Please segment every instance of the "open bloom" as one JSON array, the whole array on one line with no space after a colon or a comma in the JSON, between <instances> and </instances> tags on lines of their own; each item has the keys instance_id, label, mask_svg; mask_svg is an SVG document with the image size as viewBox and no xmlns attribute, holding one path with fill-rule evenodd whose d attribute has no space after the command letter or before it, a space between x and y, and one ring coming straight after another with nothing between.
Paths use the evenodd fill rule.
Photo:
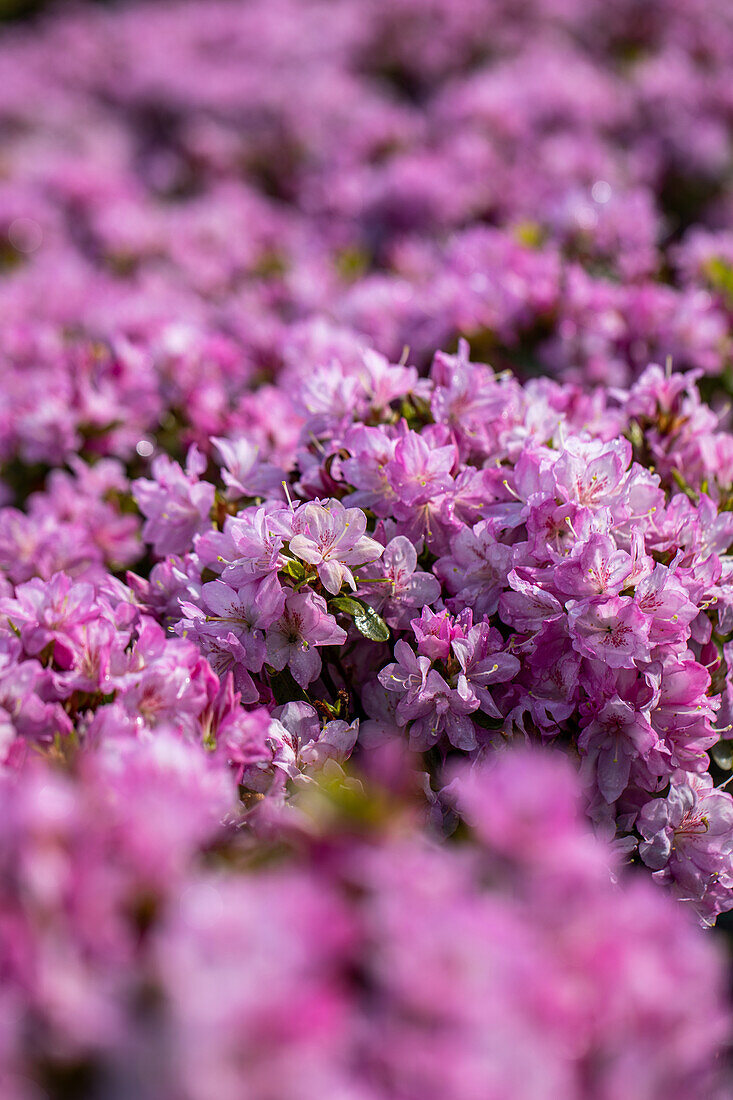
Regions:
<instances>
[{"instance_id":1,"label":"open bloom","mask_svg":"<svg viewBox=\"0 0 733 1100\"><path fill-rule=\"evenodd\" d=\"M595 768L599 790L608 803L617 800L627 786L633 762L646 759L659 744L659 739L652 726L647 713L637 710L628 702L614 695L590 721L583 729L578 739L578 747L586 756L586 762Z\"/></svg>"},{"instance_id":2,"label":"open bloom","mask_svg":"<svg viewBox=\"0 0 733 1100\"><path fill-rule=\"evenodd\" d=\"M417 552L411 542L403 536L397 536L389 542L379 562L364 568L360 574L368 593L368 601L384 617L386 622L395 629L405 629L418 611L431 604L439 597L441 590L440 581L431 574L417 569ZM375 583L369 584L370 578L375 578Z\"/></svg>"},{"instance_id":3,"label":"open bloom","mask_svg":"<svg viewBox=\"0 0 733 1100\"><path fill-rule=\"evenodd\" d=\"M613 668L632 668L639 662L647 662L651 656L648 638L651 624L649 618L642 613L630 597L616 596L606 600L598 598L568 602L568 625L573 643L578 652L589 658L600 661Z\"/></svg>"},{"instance_id":4,"label":"open bloom","mask_svg":"<svg viewBox=\"0 0 733 1100\"><path fill-rule=\"evenodd\" d=\"M184 616L183 625L187 631L200 638L228 639L230 633L241 644L246 667L251 671L260 671L265 658L265 632L283 612L286 596L275 575L271 575L261 580L251 580L236 590L220 580L210 581L203 585L201 592L202 608L186 600L181 605Z\"/></svg>"},{"instance_id":5,"label":"open bloom","mask_svg":"<svg viewBox=\"0 0 733 1100\"><path fill-rule=\"evenodd\" d=\"M459 663L467 684L479 701L480 710L496 719L502 715L490 693L490 686L512 680L520 670L520 662L514 655L502 651L503 641L499 632L490 627L486 621L473 626L463 638L455 638L452 643L452 650Z\"/></svg>"},{"instance_id":6,"label":"open bloom","mask_svg":"<svg viewBox=\"0 0 733 1100\"><path fill-rule=\"evenodd\" d=\"M733 853L733 799L727 791L716 790L709 778L677 772L674 777L668 796L647 802L639 814L638 828L643 838L639 846L640 856L662 882L669 883L680 898L692 904L704 923L712 923L719 912L729 909L733 898L733 875L731 871L731 857Z\"/></svg>"},{"instance_id":7,"label":"open bloom","mask_svg":"<svg viewBox=\"0 0 733 1100\"><path fill-rule=\"evenodd\" d=\"M209 527L209 514L215 498L214 485L199 479L206 467L206 461L194 445L189 451L185 471L165 454L157 456L152 465L153 480L139 479L133 483L133 495L146 519L143 529L143 537L152 544L157 556L182 553L188 549L194 536Z\"/></svg>"},{"instance_id":8,"label":"open bloom","mask_svg":"<svg viewBox=\"0 0 733 1100\"><path fill-rule=\"evenodd\" d=\"M311 591L288 593L282 615L267 631L266 650L268 663L279 670L288 666L298 684L304 688L320 675L322 663L317 647L329 645L342 645L346 640L347 634L327 611L324 598Z\"/></svg>"},{"instance_id":9,"label":"open bloom","mask_svg":"<svg viewBox=\"0 0 733 1100\"><path fill-rule=\"evenodd\" d=\"M316 566L320 580L329 593L337 594L345 582L354 590L356 586L353 569L379 558L385 549L376 540L366 535L366 515L357 508L346 509L337 499L322 501L315 501L302 505L293 513L290 552L302 561Z\"/></svg>"},{"instance_id":10,"label":"open bloom","mask_svg":"<svg viewBox=\"0 0 733 1100\"><path fill-rule=\"evenodd\" d=\"M410 722L410 738L412 747L425 750L435 744L444 733L455 747L467 750L475 748L477 743L474 724L467 716L479 708L479 699L463 674L458 675L455 686L451 686L437 670L431 667L430 659L423 655L417 656L405 640L399 640L395 647L396 662L386 666L379 674L379 681L386 690L401 695L396 711L397 720L402 726Z\"/></svg>"}]
</instances>

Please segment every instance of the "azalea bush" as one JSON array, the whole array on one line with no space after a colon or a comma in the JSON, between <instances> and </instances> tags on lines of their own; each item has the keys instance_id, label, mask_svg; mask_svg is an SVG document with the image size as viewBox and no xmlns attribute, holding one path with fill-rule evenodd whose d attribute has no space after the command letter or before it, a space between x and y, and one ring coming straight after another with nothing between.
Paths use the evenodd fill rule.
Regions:
<instances>
[{"instance_id":1,"label":"azalea bush","mask_svg":"<svg viewBox=\"0 0 733 1100\"><path fill-rule=\"evenodd\" d=\"M733 442L730 417L733 290L733 16L728 2L634 4L539 0L521 6L490 0L180 0L57 11L0 37L0 645L0 1093L11 1100L478 1100L672 1100L730 1095L728 961L712 926L733 909Z\"/></svg>"}]
</instances>

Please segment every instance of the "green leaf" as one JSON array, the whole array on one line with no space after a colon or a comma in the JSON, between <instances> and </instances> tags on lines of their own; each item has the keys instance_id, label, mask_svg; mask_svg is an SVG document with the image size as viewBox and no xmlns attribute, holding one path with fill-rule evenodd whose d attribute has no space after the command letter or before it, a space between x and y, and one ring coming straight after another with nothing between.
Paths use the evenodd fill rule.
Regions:
<instances>
[{"instance_id":1,"label":"green leaf","mask_svg":"<svg viewBox=\"0 0 733 1100\"><path fill-rule=\"evenodd\" d=\"M305 569L303 565L299 560L291 559L286 562L282 570L297 582L301 582L305 576Z\"/></svg>"},{"instance_id":2,"label":"green leaf","mask_svg":"<svg viewBox=\"0 0 733 1100\"><path fill-rule=\"evenodd\" d=\"M370 640L384 642L389 641L390 637L390 631L387 625L374 609L367 605L364 605L361 615L353 617L355 624L361 633Z\"/></svg>"},{"instance_id":3,"label":"green leaf","mask_svg":"<svg viewBox=\"0 0 733 1100\"><path fill-rule=\"evenodd\" d=\"M359 600L346 596L340 596L330 601L330 606L353 618L354 623L358 630L367 638L374 641L387 642L391 636L388 626L373 608Z\"/></svg>"},{"instance_id":4,"label":"green leaf","mask_svg":"<svg viewBox=\"0 0 733 1100\"><path fill-rule=\"evenodd\" d=\"M329 607L353 617L362 613L363 609L361 602L354 598L346 596L340 596L329 600Z\"/></svg>"}]
</instances>

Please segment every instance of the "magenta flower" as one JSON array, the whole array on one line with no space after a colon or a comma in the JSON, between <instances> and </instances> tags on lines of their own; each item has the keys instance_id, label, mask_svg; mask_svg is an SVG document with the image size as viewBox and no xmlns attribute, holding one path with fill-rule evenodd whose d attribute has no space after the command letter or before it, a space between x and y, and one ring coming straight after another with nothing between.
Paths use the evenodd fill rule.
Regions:
<instances>
[{"instance_id":1,"label":"magenta flower","mask_svg":"<svg viewBox=\"0 0 733 1100\"><path fill-rule=\"evenodd\" d=\"M152 467L153 480L139 479L133 483L133 495L146 520L143 529L143 538L152 545L157 556L182 553L190 549L194 536L208 529L210 525L209 515L214 502L215 493L214 486L199 479L206 467L206 462L194 445L189 452L185 471L165 455L159 455L154 461Z\"/></svg>"},{"instance_id":2,"label":"magenta flower","mask_svg":"<svg viewBox=\"0 0 733 1100\"><path fill-rule=\"evenodd\" d=\"M309 590L302 592L291 592L286 596L284 608L281 618L272 624L267 631L266 648L267 662L276 669L280 670L288 666L298 684L304 688L320 675L322 663L317 647L329 645L343 645L348 635L327 611L325 600L317 594Z\"/></svg>"},{"instance_id":3,"label":"magenta flower","mask_svg":"<svg viewBox=\"0 0 733 1100\"><path fill-rule=\"evenodd\" d=\"M264 575L281 567L284 561L281 551L285 540L290 530L290 513L278 506L267 505L254 509L248 509L238 515L227 520L225 524L225 533L231 544L230 553L226 556L223 574L226 582L236 585L241 584L253 576Z\"/></svg>"},{"instance_id":4,"label":"magenta flower","mask_svg":"<svg viewBox=\"0 0 733 1100\"><path fill-rule=\"evenodd\" d=\"M608 443L598 441L582 442L578 441L571 446L567 446L553 467L553 475L558 493L563 499L587 506L595 506L621 494L631 460L631 446L627 440L618 440Z\"/></svg>"},{"instance_id":5,"label":"magenta flower","mask_svg":"<svg viewBox=\"0 0 733 1100\"><path fill-rule=\"evenodd\" d=\"M37 656L49 645L53 647L54 658L61 668L73 665L76 638L82 625L96 618L98 614L94 601L94 589L87 583L73 583L65 573L58 573L46 583L36 578L16 587L15 598L0 598L0 611L18 632L25 651L31 656Z\"/></svg>"},{"instance_id":6,"label":"magenta flower","mask_svg":"<svg viewBox=\"0 0 733 1100\"><path fill-rule=\"evenodd\" d=\"M210 440L216 448L223 465L222 474L224 482L232 496L253 497L281 496L284 472L275 466L259 460L259 447L244 437L232 440L214 437Z\"/></svg>"},{"instance_id":7,"label":"magenta flower","mask_svg":"<svg viewBox=\"0 0 733 1100\"><path fill-rule=\"evenodd\" d=\"M719 737L712 725L715 715L715 706L708 693L710 685L710 675L702 665L693 661L669 662L663 670L658 694L652 717L669 750L671 767L696 772L707 767L707 751Z\"/></svg>"},{"instance_id":8,"label":"magenta flower","mask_svg":"<svg viewBox=\"0 0 733 1100\"><path fill-rule=\"evenodd\" d=\"M282 614L285 604L286 593L281 587L275 574L262 579L250 581L236 590L220 580L210 581L203 585L201 592L202 608L188 602L182 602L182 611L186 617L183 621L184 629L198 636L227 639L230 634L241 644L244 657L244 662L249 671L260 671L265 658L265 632Z\"/></svg>"},{"instance_id":9,"label":"magenta flower","mask_svg":"<svg viewBox=\"0 0 733 1100\"><path fill-rule=\"evenodd\" d=\"M633 764L637 761L647 761L652 751L660 747L659 739L646 713L639 711L615 694L588 723L582 730L578 740L578 747L584 756L584 770L589 766L594 769L599 790L608 803L615 802L627 787Z\"/></svg>"},{"instance_id":10,"label":"magenta flower","mask_svg":"<svg viewBox=\"0 0 733 1100\"><path fill-rule=\"evenodd\" d=\"M347 509L336 499L323 502L314 501L300 506L292 516L292 536L289 544L291 553L306 563L316 566L320 580L329 593L338 594L344 583L355 589L356 583L352 569L374 561L382 555L384 547L366 534L366 517L358 508Z\"/></svg>"},{"instance_id":11,"label":"magenta flower","mask_svg":"<svg viewBox=\"0 0 733 1100\"><path fill-rule=\"evenodd\" d=\"M603 662L614 668L631 668L650 659L649 635L651 623L649 617L643 614L630 597L617 596L606 600L595 598L568 602L568 626L573 644L577 651L586 657Z\"/></svg>"},{"instance_id":12,"label":"magenta flower","mask_svg":"<svg viewBox=\"0 0 733 1100\"><path fill-rule=\"evenodd\" d=\"M458 676L455 688L451 687L436 670L431 669L427 675L424 689L411 705L402 708L401 715L411 718L410 733L410 746L423 751L434 745L444 733L453 747L466 751L477 748L476 727L468 716L479 708L479 700L465 676Z\"/></svg>"},{"instance_id":13,"label":"magenta flower","mask_svg":"<svg viewBox=\"0 0 733 1100\"><path fill-rule=\"evenodd\" d=\"M431 574L417 569L417 553L413 545L404 536L397 536L388 543L379 562L365 567L360 571L360 582L367 592L369 602L385 619L388 624L395 629L406 629L418 610L431 604L438 599L441 589L440 582ZM370 578L375 578L377 583L369 585Z\"/></svg>"},{"instance_id":14,"label":"magenta flower","mask_svg":"<svg viewBox=\"0 0 733 1100\"><path fill-rule=\"evenodd\" d=\"M452 445L432 448L417 432L407 431L395 446L394 457L387 463L386 472L390 484L400 502L409 506L424 504L439 494L449 489L452 483L451 472L457 460L456 448Z\"/></svg>"},{"instance_id":15,"label":"magenta flower","mask_svg":"<svg viewBox=\"0 0 733 1100\"><path fill-rule=\"evenodd\" d=\"M457 619L446 610L435 612L425 606L419 618L413 619L410 624L416 639L418 652L433 661L441 660L445 661L449 658L454 639L463 637L472 624L472 614L470 610L464 611Z\"/></svg>"},{"instance_id":16,"label":"magenta flower","mask_svg":"<svg viewBox=\"0 0 733 1100\"><path fill-rule=\"evenodd\" d=\"M539 586L531 583L521 577L515 568L507 574L507 581L513 589L502 592L499 602L499 615L504 622L523 632L536 632L545 624L560 619L564 614L564 609L556 597Z\"/></svg>"},{"instance_id":17,"label":"magenta flower","mask_svg":"<svg viewBox=\"0 0 733 1100\"><path fill-rule=\"evenodd\" d=\"M379 674L379 681L387 691L399 693L401 697L396 709L397 720L402 726L410 722L410 746L423 750L435 744L444 732L455 747L467 750L475 748L477 743L474 724L467 716L479 708L479 699L471 689L464 675L458 675L455 687L451 687L440 673L431 667L429 657L416 655L406 642L401 640L395 646L397 661L385 667Z\"/></svg>"},{"instance_id":18,"label":"magenta flower","mask_svg":"<svg viewBox=\"0 0 733 1100\"><path fill-rule=\"evenodd\" d=\"M101 5L80 0L0 34L0 1100L90 1100L723 1100L731 1015L724 962L679 903L710 924L733 904L733 435L727 404L733 390L733 19L730 0L528 0L522 4L471 0L149 0Z\"/></svg>"},{"instance_id":19,"label":"magenta flower","mask_svg":"<svg viewBox=\"0 0 733 1100\"><path fill-rule=\"evenodd\" d=\"M455 638L452 642L452 650L459 663L467 684L479 701L480 710L494 718L502 716L490 693L490 686L494 684L506 683L514 678L520 670L520 662L514 655L502 651L503 641L499 632L491 628L487 622L482 622L471 627L464 638Z\"/></svg>"},{"instance_id":20,"label":"magenta flower","mask_svg":"<svg viewBox=\"0 0 733 1100\"><path fill-rule=\"evenodd\" d=\"M634 568L634 562L629 554L617 548L613 539L606 535L592 534L586 543L575 545L571 557L559 563L553 579L554 586L564 595L575 597L616 596L625 588Z\"/></svg>"},{"instance_id":21,"label":"magenta flower","mask_svg":"<svg viewBox=\"0 0 733 1100\"><path fill-rule=\"evenodd\" d=\"M496 612L500 597L506 586L507 575L512 567L513 555L511 547L504 544L497 538L493 521L481 521L472 528L463 527L451 541L451 553L438 559L435 565L436 575L455 598L454 603L458 608L470 607L476 616L490 615Z\"/></svg>"},{"instance_id":22,"label":"magenta flower","mask_svg":"<svg viewBox=\"0 0 733 1100\"><path fill-rule=\"evenodd\" d=\"M42 667L36 660L19 661L19 643L14 639L3 637L0 642L0 740L0 762L7 765L11 761L13 750L19 738L31 743L52 742L57 735L65 737L71 733L73 727L68 715L59 703L44 701L44 679Z\"/></svg>"},{"instance_id":23,"label":"magenta flower","mask_svg":"<svg viewBox=\"0 0 733 1100\"><path fill-rule=\"evenodd\" d=\"M379 680L385 689L402 695L398 710L402 725L409 720L415 703L424 693L427 676L430 670L430 659L425 656L417 656L406 641L400 639L395 645L394 654L397 660L383 669L379 674Z\"/></svg>"},{"instance_id":24,"label":"magenta flower","mask_svg":"<svg viewBox=\"0 0 733 1100\"><path fill-rule=\"evenodd\" d=\"M378 516L388 516L397 497L389 481L387 467L394 454L396 442L379 429L357 424L347 434L344 442L352 457L345 459L341 466L344 478L356 491L348 494L345 499L354 506L364 509L368 508Z\"/></svg>"},{"instance_id":25,"label":"magenta flower","mask_svg":"<svg viewBox=\"0 0 733 1100\"><path fill-rule=\"evenodd\" d=\"M672 571L661 564L657 564L649 575L641 579L636 587L635 598L637 605L643 613L652 619L649 638L652 644L671 646L681 646L685 644L688 629L693 620L697 617L699 610L695 603L691 600L685 587Z\"/></svg>"},{"instance_id":26,"label":"magenta flower","mask_svg":"<svg viewBox=\"0 0 733 1100\"><path fill-rule=\"evenodd\" d=\"M704 923L712 923L718 913L730 907L733 896L733 877L730 870L733 847L733 799L728 792L714 789L710 778L676 772L667 798L652 799L644 805L639 816L638 828L643 838L639 846L640 856L661 881L670 883L680 898L691 903Z\"/></svg>"},{"instance_id":27,"label":"magenta flower","mask_svg":"<svg viewBox=\"0 0 733 1100\"><path fill-rule=\"evenodd\" d=\"M296 702L275 709L268 733L268 742L273 752L273 766L290 778L300 779L302 772L309 768L321 769L330 762L337 764L344 763L353 750L358 734L359 724L358 720L351 724L339 720L326 722L322 727L316 711L308 703Z\"/></svg>"}]
</instances>

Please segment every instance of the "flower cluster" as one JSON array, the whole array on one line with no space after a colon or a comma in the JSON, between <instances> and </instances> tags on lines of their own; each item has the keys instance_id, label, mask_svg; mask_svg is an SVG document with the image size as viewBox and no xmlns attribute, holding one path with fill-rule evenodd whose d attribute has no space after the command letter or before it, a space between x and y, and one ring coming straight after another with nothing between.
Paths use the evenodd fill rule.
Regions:
<instances>
[{"instance_id":1,"label":"flower cluster","mask_svg":"<svg viewBox=\"0 0 733 1100\"><path fill-rule=\"evenodd\" d=\"M403 731L415 751L484 753L509 737L561 743L577 757L593 822L692 901L704 922L733 907L733 798L724 790L710 791L720 828L713 828L703 807L693 847L673 843L680 813L659 806L681 784L704 803L710 785L710 750L724 751L731 697L726 675L733 628L731 465L733 441L699 397L693 380L651 366L630 390L585 395L573 386L536 382L524 386L469 360L464 346L456 357L438 353L427 379L368 354L357 367L332 359L316 411L305 419L286 496L251 498L228 465L222 474L227 493L158 458L153 477L132 486L146 519L143 533L165 559L152 568L147 609L198 646L219 674L230 672L245 705L316 701L337 720L364 718L363 736L372 741ZM201 518L196 501L218 498L221 523ZM257 482L270 476L256 458L247 475ZM649 830L676 821L665 842ZM181 544L184 515L189 549ZM226 458L236 469L233 445Z\"/></svg>"},{"instance_id":2,"label":"flower cluster","mask_svg":"<svg viewBox=\"0 0 733 1100\"><path fill-rule=\"evenodd\" d=\"M35 577L0 599L0 754L6 770L21 772L38 752L72 766L76 758L132 739L146 741L173 734L219 761L221 767L250 792L268 791L273 806L281 803L288 780L309 781L309 772L342 763L356 743L359 723L333 719L321 722L314 707L296 700L280 707L255 706L245 710L241 700L252 703L252 679L235 662L244 649L226 642L204 646L216 666L226 646L236 675L220 669L219 677L194 642L167 636L165 630L139 607L132 591L111 576L101 585L73 581L64 573L56 573L48 582ZM336 627L328 638L321 627L324 642L339 643L347 636ZM290 655L296 667L307 667L311 654L302 657ZM234 687L244 679L244 695ZM271 635L275 646L278 635L276 626Z\"/></svg>"},{"instance_id":3,"label":"flower cluster","mask_svg":"<svg viewBox=\"0 0 733 1100\"><path fill-rule=\"evenodd\" d=\"M452 776L449 801L471 829L453 851L420 834L410 798L386 787L373 803L356 790L348 803L328 786L301 802L288 845L262 846L255 860L241 832L221 822L233 809L236 791L227 773L169 728L152 737L110 740L68 776L37 760L18 783L5 777L0 785L3 822L0 946L4 970L0 1080L7 1100L68 1093L141 1096L143 1100L344 1097L373 1100L487 1096L594 1100L632 1093L642 1100L722 1097L715 1060L728 1026L716 945L703 939L671 900L643 881L613 885L613 853L581 827L573 772L564 761L545 755L510 753L488 770ZM524 796L528 782L534 797L529 814Z\"/></svg>"},{"instance_id":4,"label":"flower cluster","mask_svg":"<svg viewBox=\"0 0 733 1100\"><path fill-rule=\"evenodd\" d=\"M322 365L317 349L297 327L324 318L396 360L408 344L420 366L462 334L496 365L624 386L652 360L722 375L727 361L733 286L730 63L733 29L725 0L655 0L640 19L635 3L567 0L487 5L475 0L341 0L337 16L323 0L159 2L69 12L5 35L0 43L2 182L0 189L0 339L4 382L0 408L0 475L15 489L15 464L55 466L72 452L134 459L158 446L180 458L188 446L245 426L279 451L293 443L294 407L278 376L295 357L306 370ZM252 392L265 382L271 401L252 404Z\"/></svg>"}]
</instances>

